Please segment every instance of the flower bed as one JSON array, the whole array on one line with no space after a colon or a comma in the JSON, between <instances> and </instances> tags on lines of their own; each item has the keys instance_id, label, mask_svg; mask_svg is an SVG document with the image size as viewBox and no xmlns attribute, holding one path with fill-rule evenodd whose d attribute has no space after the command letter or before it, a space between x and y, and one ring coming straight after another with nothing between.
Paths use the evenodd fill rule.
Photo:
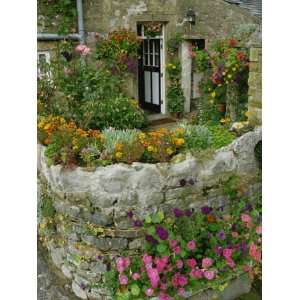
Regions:
<instances>
[{"instance_id":1,"label":"flower bed","mask_svg":"<svg viewBox=\"0 0 300 300\"><path fill-rule=\"evenodd\" d=\"M222 247L231 240L228 224L219 208L224 208L224 213L228 213L229 205L235 199L244 198L245 203L238 200L236 204L252 204L261 188L260 180L258 175L259 167L256 161L254 150L261 138L261 131L258 127L255 131L246 133L226 147L204 156L178 155L173 158L173 162L153 164L145 163L132 163L131 165L119 163L94 169L79 167L67 169L60 165L48 166L45 155L46 147L39 146L38 168L39 172L39 192L41 213L39 219L39 233L41 241L48 250L52 261L72 283L72 291L81 299L111 299L104 276L111 267L115 257L130 257L132 264L136 256L141 258L144 242L142 225L147 230L154 231L150 227L154 226L155 232L152 237L167 246L160 246L160 251L171 251L170 244L165 239L167 230L168 240L172 234L176 235L177 245L181 248L193 247L193 243L187 243L194 240L197 250L203 241L201 236L195 237L175 231L171 232L166 222L170 216L174 222L183 222L181 231L189 227L184 222L195 222L196 216L202 216L201 227L215 225L208 222L208 215L216 214L209 217L217 226L216 236L220 233L222 224L226 238L219 241ZM222 277L227 282L231 282L232 276L239 276L240 265L244 260L233 253L232 258L238 267L227 279L215 271L214 276L220 286ZM198 264L206 257L213 259L214 263L221 261L226 264L226 257L214 257L217 254L203 251L203 257L196 258ZM246 287L239 291L240 279L233 281L234 296L223 299L232 299L247 291ZM192 297L212 297L216 292L210 289ZM158 251L157 246L147 249L147 253L154 261ZM81 138L94 139L98 132L86 132L87 136ZM214 249L210 242L205 246L205 250ZM222 293L229 293L232 289L230 284ZM238 227L237 232L244 234L243 227ZM214 264L208 272L219 268ZM192 257L182 257L184 263ZM178 208L174 211L178 217L174 219L173 208ZM201 282L214 282L202 278ZM232 220L237 220L239 215L234 215ZM186 243L181 245L180 236ZM232 241L236 242L239 237L233 237ZM251 210L249 214L255 223ZM214 210L205 215L212 207ZM227 272L232 269L228 265ZM183 212L189 216L182 216ZM139 290L145 292L141 286ZM141 293L140 299L144 299ZM219 236L223 238L223 233Z\"/></svg>"},{"instance_id":2,"label":"flower bed","mask_svg":"<svg viewBox=\"0 0 300 300\"><path fill-rule=\"evenodd\" d=\"M255 207L251 204L241 201L232 203L228 213L223 213L223 208L216 210L207 206L202 207L200 212L189 209L184 211L178 208L173 209L174 217L166 218L162 210L151 216L146 216L144 223L140 223L145 233L145 241L144 252L139 257L117 257L111 271L106 274L107 282L115 299L140 299L140 297L151 297L156 296L161 300L169 300L189 297L199 290L210 289L223 291L227 286L229 281L238 273L249 272L252 277L255 272L260 273L261 253L261 212L259 206ZM129 218L135 218L130 211Z\"/></svg>"},{"instance_id":3,"label":"flower bed","mask_svg":"<svg viewBox=\"0 0 300 300\"><path fill-rule=\"evenodd\" d=\"M92 167L122 162L127 163L131 163L140 161L153 163L170 161L172 157L180 152L189 151L201 151L209 148L216 149L228 144L234 139L235 135L229 132L226 128L221 126L207 128L200 125L192 125L185 123L178 124L174 129L170 130L163 128L155 131L143 132L135 129L131 130L116 130L111 128L100 131L91 129L85 130L78 128L73 121L68 122L62 117L49 116L40 118L38 124L38 139L40 143L47 146L45 153L48 159L49 164L62 164L71 168L76 165Z\"/></svg>"}]
</instances>

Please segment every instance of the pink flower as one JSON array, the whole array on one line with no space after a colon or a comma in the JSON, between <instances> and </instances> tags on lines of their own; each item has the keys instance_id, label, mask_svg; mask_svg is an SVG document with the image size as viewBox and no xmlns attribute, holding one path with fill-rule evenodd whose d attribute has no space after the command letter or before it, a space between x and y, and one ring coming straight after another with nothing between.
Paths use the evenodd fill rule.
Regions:
<instances>
[{"instance_id":1,"label":"pink flower","mask_svg":"<svg viewBox=\"0 0 300 300\"><path fill-rule=\"evenodd\" d=\"M187 263L190 268L192 269L197 265L197 261L196 260L192 258L193 259L187 259Z\"/></svg>"},{"instance_id":2,"label":"pink flower","mask_svg":"<svg viewBox=\"0 0 300 300\"><path fill-rule=\"evenodd\" d=\"M81 55L85 56L91 52L91 49L86 46L87 45L79 44L80 45L76 46L75 51L81 54Z\"/></svg>"},{"instance_id":3,"label":"pink flower","mask_svg":"<svg viewBox=\"0 0 300 300\"><path fill-rule=\"evenodd\" d=\"M138 280L140 278L140 274L136 273L133 273L132 276L133 280Z\"/></svg>"},{"instance_id":4,"label":"pink flower","mask_svg":"<svg viewBox=\"0 0 300 300\"><path fill-rule=\"evenodd\" d=\"M172 248L176 247L178 242L175 240L171 240L169 243L171 248Z\"/></svg>"},{"instance_id":5,"label":"pink flower","mask_svg":"<svg viewBox=\"0 0 300 300\"><path fill-rule=\"evenodd\" d=\"M202 260L202 268L203 268L207 269L208 268L212 265L214 261L210 258L205 258L203 259Z\"/></svg>"},{"instance_id":6,"label":"pink flower","mask_svg":"<svg viewBox=\"0 0 300 300\"><path fill-rule=\"evenodd\" d=\"M251 223L252 221L251 215L250 217L248 214L242 214L241 216L241 220L246 223Z\"/></svg>"},{"instance_id":7,"label":"pink flower","mask_svg":"<svg viewBox=\"0 0 300 300\"><path fill-rule=\"evenodd\" d=\"M261 262L261 252L256 245L252 242L251 241L249 251L249 255L253 258L258 262Z\"/></svg>"},{"instance_id":8,"label":"pink flower","mask_svg":"<svg viewBox=\"0 0 300 300\"><path fill-rule=\"evenodd\" d=\"M152 296L154 292L152 288L148 288L149 289L146 289L145 293L147 297L148 295L148 297Z\"/></svg>"},{"instance_id":9,"label":"pink flower","mask_svg":"<svg viewBox=\"0 0 300 300\"><path fill-rule=\"evenodd\" d=\"M178 295L183 296L185 295L185 291L184 288L179 288L178 291Z\"/></svg>"},{"instance_id":10,"label":"pink flower","mask_svg":"<svg viewBox=\"0 0 300 300\"><path fill-rule=\"evenodd\" d=\"M126 257L124 258L123 259L123 263L125 268L127 268L130 264L130 258Z\"/></svg>"},{"instance_id":11,"label":"pink flower","mask_svg":"<svg viewBox=\"0 0 300 300\"><path fill-rule=\"evenodd\" d=\"M158 272L161 273L167 265L168 263L169 257L165 256L167 257L159 258L160 257L155 258L155 262L157 266Z\"/></svg>"},{"instance_id":12,"label":"pink flower","mask_svg":"<svg viewBox=\"0 0 300 300\"><path fill-rule=\"evenodd\" d=\"M159 300L171 300L171 297L167 294L163 293L165 292L160 292L158 296Z\"/></svg>"},{"instance_id":13,"label":"pink flower","mask_svg":"<svg viewBox=\"0 0 300 300\"><path fill-rule=\"evenodd\" d=\"M224 249L223 250L223 256L226 258L231 258L233 251L232 249L226 248Z\"/></svg>"},{"instance_id":14,"label":"pink flower","mask_svg":"<svg viewBox=\"0 0 300 300\"><path fill-rule=\"evenodd\" d=\"M179 270L180 269L183 267L183 261L180 259L176 261L176 266Z\"/></svg>"},{"instance_id":15,"label":"pink flower","mask_svg":"<svg viewBox=\"0 0 300 300\"><path fill-rule=\"evenodd\" d=\"M257 228L256 226L256 233L260 235L261 233L262 235L262 226L258 226Z\"/></svg>"},{"instance_id":16,"label":"pink flower","mask_svg":"<svg viewBox=\"0 0 300 300\"><path fill-rule=\"evenodd\" d=\"M235 263L232 258L226 258L226 262L229 267L234 268L235 267Z\"/></svg>"},{"instance_id":17,"label":"pink flower","mask_svg":"<svg viewBox=\"0 0 300 300\"><path fill-rule=\"evenodd\" d=\"M183 276L185 275L180 275L178 278L178 283L180 286L184 286L187 285L188 281L187 277Z\"/></svg>"},{"instance_id":18,"label":"pink flower","mask_svg":"<svg viewBox=\"0 0 300 300\"><path fill-rule=\"evenodd\" d=\"M203 271L199 269L192 269L192 271L190 273L191 277L198 278L202 278L203 275Z\"/></svg>"},{"instance_id":19,"label":"pink flower","mask_svg":"<svg viewBox=\"0 0 300 300\"><path fill-rule=\"evenodd\" d=\"M205 271L204 273L204 277L209 280L212 280L215 276L215 272L213 271Z\"/></svg>"},{"instance_id":20,"label":"pink flower","mask_svg":"<svg viewBox=\"0 0 300 300\"><path fill-rule=\"evenodd\" d=\"M149 254L144 254L143 259L144 264L147 266L148 265L152 265L152 256L147 255Z\"/></svg>"},{"instance_id":21,"label":"pink flower","mask_svg":"<svg viewBox=\"0 0 300 300\"><path fill-rule=\"evenodd\" d=\"M121 285L127 285L128 283L128 277L125 275L119 275L119 281Z\"/></svg>"},{"instance_id":22,"label":"pink flower","mask_svg":"<svg viewBox=\"0 0 300 300\"><path fill-rule=\"evenodd\" d=\"M150 280L152 288L157 288L158 284L160 280L159 274L157 269L153 268L149 268L148 270L147 268L147 274Z\"/></svg>"},{"instance_id":23,"label":"pink flower","mask_svg":"<svg viewBox=\"0 0 300 300\"><path fill-rule=\"evenodd\" d=\"M175 254L179 254L181 251L181 250L180 246L176 246L174 249Z\"/></svg>"},{"instance_id":24,"label":"pink flower","mask_svg":"<svg viewBox=\"0 0 300 300\"><path fill-rule=\"evenodd\" d=\"M161 283L160 288L162 290L167 290L167 288L168 288L166 283Z\"/></svg>"},{"instance_id":25,"label":"pink flower","mask_svg":"<svg viewBox=\"0 0 300 300\"><path fill-rule=\"evenodd\" d=\"M187 243L187 248L192 251L193 250L196 248L196 244L194 240L190 241Z\"/></svg>"}]
</instances>

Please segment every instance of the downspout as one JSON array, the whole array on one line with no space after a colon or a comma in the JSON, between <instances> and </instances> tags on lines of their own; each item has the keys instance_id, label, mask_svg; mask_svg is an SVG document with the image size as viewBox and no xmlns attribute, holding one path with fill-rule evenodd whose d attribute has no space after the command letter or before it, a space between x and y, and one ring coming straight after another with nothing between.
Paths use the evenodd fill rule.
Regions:
<instances>
[{"instance_id":1,"label":"downspout","mask_svg":"<svg viewBox=\"0 0 300 300\"><path fill-rule=\"evenodd\" d=\"M83 9L82 0L76 0L77 14L77 21L78 33L74 34L71 34L63 36L58 34L46 33L38 33L37 35L37 39L40 40L48 41L59 40L69 39L74 40L79 40L81 44L85 44L85 34L83 18Z\"/></svg>"}]
</instances>

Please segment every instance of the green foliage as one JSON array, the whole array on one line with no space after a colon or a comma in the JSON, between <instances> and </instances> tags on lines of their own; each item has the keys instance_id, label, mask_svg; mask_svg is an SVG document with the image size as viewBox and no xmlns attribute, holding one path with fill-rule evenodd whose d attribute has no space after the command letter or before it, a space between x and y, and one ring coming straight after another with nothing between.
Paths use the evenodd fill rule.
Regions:
<instances>
[{"instance_id":1,"label":"green foliage","mask_svg":"<svg viewBox=\"0 0 300 300\"><path fill-rule=\"evenodd\" d=\"M92 105L91 109L93 109L93 118L90 120L89 127L102 129L112 127L118 129L128 129L141 128L145 127L147 123L147 119L145 113L138 105L137 101L129 98L120 94L113 98L109 98L102 102L98 105Z\"/></svg>"},{"instance_id":2,"label":"green foliage","mask_svg":"<svg viewBox=\"0 0 300 300\"><path fill-rule=\"evenodd\" d=\"M180 83L172 83L168 88L167 95L168 101L167 105L168 107L168 111L172 113L182 113L184 110L184 103L185 99L184 96Z\"/></svg>"},{"instance_id":3,"label":"green foliage","mask_svg":"<svg viewBox=\"0 0 300 300\"><path fill-rule=\"evenodd\" d=\"M170 55L175 55L178 51L181 44L183 40L182 35L181 33L176 33L176 34L173 38L169 39L167 43L167 47L168 53L172 54Z\"/></svg>"},{"instance_id":4,"label":"green foliage","mask_svg":"<svg viewBox=\"0 0 300 300\"><path fill-rule=\"evenodd\" d=\"M51 31L52 27L58 34L64 35L69 33L73 33L77 32L77 19L76 0L37 0L38 11L38 15L43 16L46 20L45 27Z\"/></svg>"},{"instance_id":5,"label":"green foliage","mask_svg":"<svg viewBox=\"0 0 300 300\"><path fill-rule=\"evenodd\" d=\"M41 216L44 218L53 218L55 216L56 212L56 211L53 205L52 199L48 196L44 196L41 202L40 207Z\"/></svg>"},{"instance_id":6,"label":"green foliage","mask_svg":"<svg viewBox=\"0 0 300 300\"><path fill-rule=\"evenodd\" d=\"M194 53L196 54L195 59L198 70L202 72L207 70L210 66L210 57L208 52L206 51L208 50L198 50Z\"/></svg>"},{"instance_id":7,"label":"green foliage","mask_svg":"<svg viewBox=\"0 0 300 300\"><path fill-rule=\"evenodd\" d=\"M218 149L227 145L231 143L235 138L236 137L235 134L227 130L229 129L223 125L216 125L214 126L209 126L208 128L212 135L212 146L214 149Z\"/></svg>"},{"instance_id":8,"label":"green foliage","mask_svg":"<svg viewBox=\"0 0 300 300\"><path fill-rule=\"evenodd\" d=\"M184 129L184 133L185 145L187 149L192 150L206 149L209 148L212 143L212 137L210 131L205 127L201 125L193 125L185 123L180 123L178 127Z\"/></svg>"}]
</instances>

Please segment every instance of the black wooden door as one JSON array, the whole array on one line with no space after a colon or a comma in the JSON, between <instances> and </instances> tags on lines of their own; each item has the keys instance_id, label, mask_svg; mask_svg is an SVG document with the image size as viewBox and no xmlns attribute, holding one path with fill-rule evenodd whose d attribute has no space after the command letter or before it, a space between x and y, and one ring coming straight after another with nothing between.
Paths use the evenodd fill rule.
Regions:
<instances>
[{"instance_id":1,"label":"black wooden door","mask_svg":"<svg viewBox=\"0 0 300 300\"><path fill-rule=\"evenodd\" d=\"M139 68L139 99L141 107L150 111L161 113L161 67L160 50L161 48L160 43L160 39L145 39L142 44L140 53Z\"/></svg>"}]
</instances>

